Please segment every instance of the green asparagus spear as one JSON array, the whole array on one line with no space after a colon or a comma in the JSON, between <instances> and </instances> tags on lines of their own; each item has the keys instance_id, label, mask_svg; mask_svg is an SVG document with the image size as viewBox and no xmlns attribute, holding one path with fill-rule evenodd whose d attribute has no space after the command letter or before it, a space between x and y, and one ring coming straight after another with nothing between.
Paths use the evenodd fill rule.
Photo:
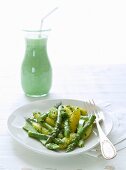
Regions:
<instances>
[{"instance_id":1,"label":"green asparagus spear","mask_svg":"<svg viewBox=\"0 0 126 170\"><path fill-rule=\"evenodd\" d=\"M78 144L78 148L79 146L80 148L83 147L85 143L83 139L80 139Z\"/></svg>"},{"instance_id":2,"label":"green asparagus spear","mask_svg":"<svg viewBox=\"0 0 126 170\"><path fill-rule=\"evenodd\" d=\"M79 129L75 137L72 141L68 146L66 151L69 152L75 149L77 146L79 142L79 141L83 136L83 135L88 128L89 127L92 125L95 120L96 117L94 116L96 115L92 115L89 119L85 124L85 125L80 128Z\"/></svg>"},{"instance_id":3,"label":"green asparagus spear","mask_svg":"<svg viewBox=\"0 0 126 170\"><path fill-rule=\"evenodd\" d=\"M64 122L64 135L65 137L69 137L70 135L70 131L69 120L67 118Z\"/></svg>"},{"instance_id":4,"label":"green asparagus spear","mask_svg":"<svg viewBox=\"0 0 126 170\"><path fill-rule=\"evenodd\" d=\"M47 135L42 134L40 133L36 133L29 131L28 132L28 136L36 139L42 143L44 146L46 144L46 140L47 140L49 136ZM55 142L52 144L47 145L45 146L49 149L50 147L51 150L55 150L59 148L58 144L63 144L63 141L61 139L57 138L56 137L53 141Z\"/></svg>"},{"instance_id":5,"label":"green asparagus spear","mask_svg":"<svg viewBox=\"0 0 126 170\"><path fill-rule=\"evenodd\" d=\"M47 112L48 113L39 114L41 115L37 117L37 122L40 122L45 121L45 120L47 117L49 113Z\"/></svg>"},{"instance_id":6,"label":"green asparagus spear","mask_svg":"<svg viewBox=\"0 0 126 170\"><path fill-rule=\"evenodd\" d=\"M56 104L55 105L54 107L58 109L61 104L62 106L62 102L60 102Z\"/></svg>"},{"instance_id":7,"label":"green asparagus spear","mask_svg":"<svg viewBox=\"0 0 126 170\"><path fill-rule=\"evenodd\" d=\"M41 139L40 141L45 147L46 140L45 139Z\"/></svg>"},{"instance_id":8,"label":"green asparagus spear","mask_svg":"<svg viewBox=\"0 0 126 170\"><path fill-rule=\"evenodd\" d=\"M54 143L49 143L45 145L46 147L47 148L51 150L58 150L60 148L59 145L58 145Z\"/></svg>"},{"instance_id":9,"label":"green asparagus spear","mask_svg":"<svg viewBox=\"0 0 126 170\"><path fill-rule=\"evenodd\" d=\"M52 107L49 111L49 112L48 116L53 119L56 120L58 113L58 109L56 107Z\"/></svg>"},{"instance_id":10,"label":"green asparagus spear","mask_svg":"<svg viewBox=\"0 0 126 170\"><path fill-rule=\"evenodd\" d=\"M37 132L42 133L48 135L46 134L50 134L50 131L46 128L44 126L43 127L41 122L39 123L35 121L33 120L35 119L29 118L25 120L31 124L31 125Z\"/></svg>"},{"instance_id":11,"label":"green asparagus spear","mask_svg":"<svg viewBox=\"0 0 126 170\"><path fill-rule=\"evenodd\" d=\"M59 144L64 144L64 141L62 139L58 138L54 138L53 141L54 143Z\"/></svg>"},{"instance_id":12,"label":"green asparagus spear","mask_svg":"<svg viewBox=\"0 0 126 170\"><path fill-rule=\"evenodd\" d=\"M26 120L25 125L24 124L23 129L27 131L28 133L28 131L37 132L37 130L35 130L35 129L32 125L31 123Z\"/></svg>"},{"instance_id":13,"label":"green asparagus spear","mask_svg":"<svg viewBox=\"0 0 126 170\"><path fill-rule=\"evenodd\" d=\"M58 113L56 123L56 125L53 131L51 136L47 139L46 144L51 143L56 136L57 138L58 133L59 134L61 126L62 120L62 114L63 108L61 104L58 108Z\"/></svg>"},{"instance_id":14,"label":"green asparagus spear","mask_svg":"<svg viewBox=\"0 0 126 170\"><path fill-rule=\"evenodd\" d=\"M30 131L28 131L28 136L34 138L38 140L43 140L41 139L47 140L49 136L47 135L45 135L43 134Z\"/></svg>"},{"instance_id":15,"label":"green asparagus spear","mask_svg":"<svg viewBox=\"0 0 126 170\"><path fill-rule=\"evenodd\" d=\"M41 122L41 125L51 132L52 132L54 128L47 123L45 122Z\"/></svg>"},{"instance_id":16,"label":"green asparagus spear","mask_svg":"<svg viewBox=\"0 0 126 170\"><path fill-rule=\"evenodd\" d=\"M82 116L81 114L80 119L82 119L86 121L89 119L89 116Z\"/></svg>"},{"instance_id":17,"label":"green asparagus spear","mask_svg":"<svg viewBox=\"0 0 126 170\"><path fill-rule=\"evenodd\" d=\"M27 122L32 125L32 122L37 122L36 119L32 118L25 118L26 122Z\"/></svg>"},{"instance_id":18,"label":"green asparagus spear","mask_svg":"<svg viewBox=\"0 0 126 170\"><path fill-rule=\"evenodd\" d=\"M36 119L42 115L40 112L33 112L33 117Z\"/></svg>"},{"instance_id":19,"label":"green asparagus spear","mask_svg":"<svg viewBox=\"0 0 126 170\"><path fill-rule=\"evenodd\" d=\"M85 120L81 119L80 118L79 123L77 129L78 132L79 130L80 129L84 126Z\"/></svg>"}]
</instances>

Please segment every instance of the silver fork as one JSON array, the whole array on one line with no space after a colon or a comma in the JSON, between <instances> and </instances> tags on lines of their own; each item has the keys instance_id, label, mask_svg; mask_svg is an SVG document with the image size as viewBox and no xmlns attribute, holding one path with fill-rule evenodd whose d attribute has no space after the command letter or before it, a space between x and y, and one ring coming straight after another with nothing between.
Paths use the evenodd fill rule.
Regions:
<instances>
[{"instance_id":1,"label":"silver fork","mask_svg":"<svg viewBox=\"0 0 126 170\"><path fill-rule=\"evenodd\" d=\"M104 158L107 159L111 159L115 157L117 153L116 154L116 149L109 139L107 137L103 131L99 123L99 111L96 106L94 101L92 99L92 103L89 99L89 104L86 104L87 112L88 110L89 114L95 114L96 118L96 124L98 131L100 143L101 148L101 152Z\"/></svg>"}]
</instances>

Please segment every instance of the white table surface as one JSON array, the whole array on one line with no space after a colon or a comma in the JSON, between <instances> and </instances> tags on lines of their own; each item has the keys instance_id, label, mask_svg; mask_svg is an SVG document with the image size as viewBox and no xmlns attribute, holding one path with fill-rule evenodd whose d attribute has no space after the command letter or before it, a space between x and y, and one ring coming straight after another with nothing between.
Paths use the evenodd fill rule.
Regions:
<instances>
[{"instance_id":1,"label":"white table surface","mask_svg":"<svg viewBox=\"0 0 126 170\"><path fill-rule=\"evenodd\" d=\"M20 75L18 71L9 72L3 70L0 74L0 170L124 170L126 166L126 149L120 150L115 158L111 160L106 160L102 158L97 158L90 156L84 154L70 158L53 158L45 156L40 156L25 148L13 140L8 132L7 125L7 121L8 117L14 110L23 105L31 102L31 101L48 99L61 98L70 98L83 100L94 99L98 103L111 103L110 108L113 114L126 114L126 65L98 65L92 66L85 65L87 66L80 66L66 67L68 66L60 67L53 67L53 82L51 90L48 96L41 98L30 98L25 96L21 88L20 83Z\"/></svg>"}]
</instances>

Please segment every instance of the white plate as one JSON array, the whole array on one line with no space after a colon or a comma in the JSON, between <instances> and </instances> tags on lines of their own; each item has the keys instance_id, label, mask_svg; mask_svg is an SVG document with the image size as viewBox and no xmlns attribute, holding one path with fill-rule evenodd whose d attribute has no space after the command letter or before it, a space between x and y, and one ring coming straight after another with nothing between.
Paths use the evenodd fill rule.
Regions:
<instances>
[{"instance_id":1,"label":"white plate","mask_svg":"<svg viewBox=\"0 0 126 170\"><path fill-rule=\"evenodd\" d=\"M69 99L57 99L53 100L41 100L33 102L32 102L29 104L23 106L14 111L9 117L7 122L10 133L14 139L27 148L31 150L40 154L43 154L55 156L62 156L75 155L80 153L85 152L93 148L98 144L99 144L99 140L97 136L93 133L92 134L89 138L90 139L86 140L85 147L81 148L78 148L73 151L68 153L62 152L57 152L46 149L41 143L29 137L28 136L27 132L25 132L22 128L25 122L25 117L28 117L32 115L32 112L36 111L45 112L49 110L49 108L60 102L62 102L62 104L72 105L77 106L84 107L84 101L75 100ZM112 121L108 113L104 112L103 111L100 107L96 106L104 113L104 119L101 123L102 128L106 135L108 135L110 132L112 128Z\"/></svg>"}]
</instances>

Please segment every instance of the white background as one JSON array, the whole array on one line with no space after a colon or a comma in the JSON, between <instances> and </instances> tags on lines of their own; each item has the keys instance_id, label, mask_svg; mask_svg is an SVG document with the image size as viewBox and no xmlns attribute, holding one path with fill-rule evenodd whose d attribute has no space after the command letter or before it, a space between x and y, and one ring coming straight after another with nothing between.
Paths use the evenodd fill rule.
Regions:
<instances>
[{"instance_id":1,"label":"white background","mask_svg":"<svg viewBox=\"0 0 126 170\"><path fill-rule=\"evenodd\" d=\"M0 51L1 55L0 70L2 71L9 70L10 74L12 67L14 71L19 70L21 63L23 59L23 38L22 29L27 28L29 29L32 28L38 29L40 26L40 22L41 18L58 5L59 9L49 17L48 17L44 23L44 28L51 28L52 30L49 36L48 45L48 51L49 57L53 65L61 64L64 65L70 65L97 64L115 64L126 63L126 0L58 0L10 0L1 0L0 3Z\"/></svg>"}]
</instances>

